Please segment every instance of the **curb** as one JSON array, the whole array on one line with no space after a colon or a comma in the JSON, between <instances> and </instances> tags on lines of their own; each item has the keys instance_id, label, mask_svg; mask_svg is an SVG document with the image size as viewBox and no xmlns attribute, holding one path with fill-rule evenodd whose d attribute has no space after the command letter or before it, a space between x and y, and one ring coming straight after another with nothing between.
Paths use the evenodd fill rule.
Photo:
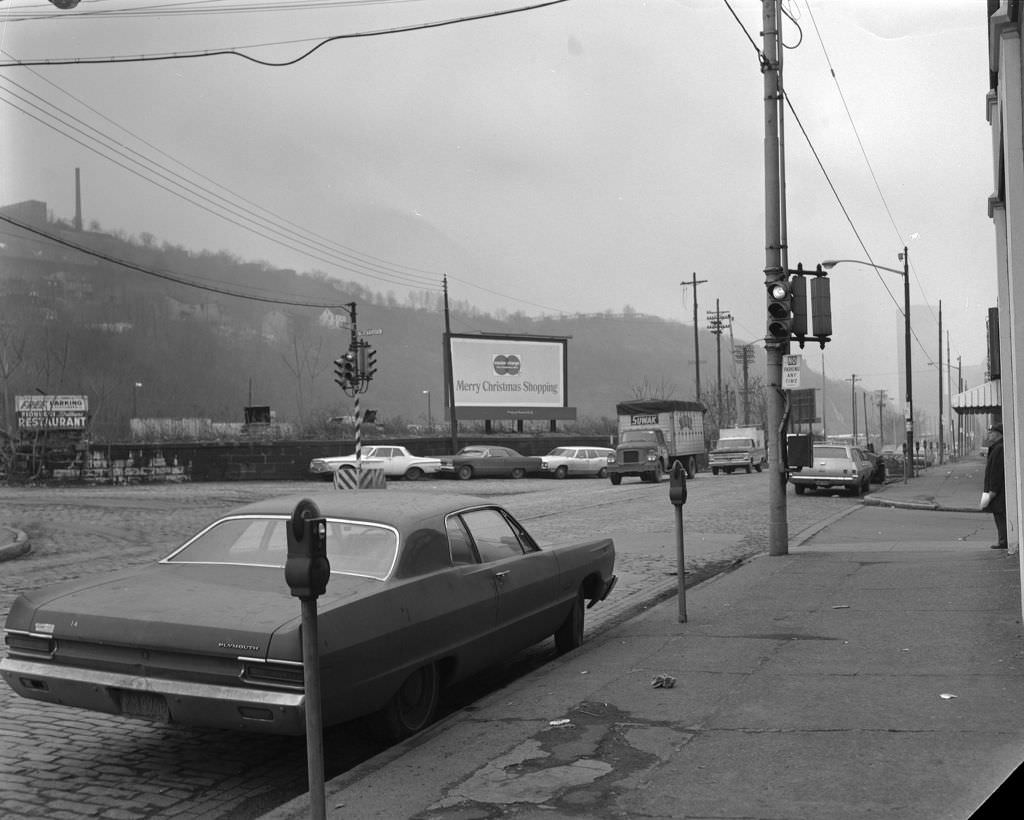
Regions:
<instances>
[{"instance_id":1,"label":"curb","mask_svg":"<svg viewBox=\"0 0 1024 820\"><path fill-rule=\"evenodd\" d=\"M31 550L31 542L25 532L7 527L0 526L0 562L13 559L21 556L27 553ZM11 540L5 540L9 537Z\"/></svg>"}]
</instances>

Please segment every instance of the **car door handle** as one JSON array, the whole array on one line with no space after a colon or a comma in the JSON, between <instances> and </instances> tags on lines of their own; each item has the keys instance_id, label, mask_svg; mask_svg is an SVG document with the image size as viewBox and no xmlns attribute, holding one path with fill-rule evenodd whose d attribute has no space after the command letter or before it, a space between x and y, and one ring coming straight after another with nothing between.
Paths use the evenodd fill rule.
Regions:
<instances>
[{"instance_id":1,"label":"car door handle","mask_svg":"<svg viewBox=\"0 0 1024 820\"><path fill-rule=\"evenodd\" d=\"M503 584L506 578L510 573L509 569L503 571L495 572L493 578L494 576L495 583L499 586Z\"/></svg>"}]
</instances>

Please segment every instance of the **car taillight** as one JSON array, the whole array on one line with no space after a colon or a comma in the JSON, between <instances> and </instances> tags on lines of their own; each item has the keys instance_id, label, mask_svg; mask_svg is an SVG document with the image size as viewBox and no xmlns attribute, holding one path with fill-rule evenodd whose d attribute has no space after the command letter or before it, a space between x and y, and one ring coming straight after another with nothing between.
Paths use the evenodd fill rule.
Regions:
<instances>
[{"instance_id":1,"label":"car taillight","mask_svg":"<svg viewBox=\"0 0 1024 820\"><path fill-rule=\"evenodd\" d=\"M6 636L6 642L11 655L52 658L55 650L55 642L52 637L38 634L9 631Z\"/></svg>"}]
</instances>

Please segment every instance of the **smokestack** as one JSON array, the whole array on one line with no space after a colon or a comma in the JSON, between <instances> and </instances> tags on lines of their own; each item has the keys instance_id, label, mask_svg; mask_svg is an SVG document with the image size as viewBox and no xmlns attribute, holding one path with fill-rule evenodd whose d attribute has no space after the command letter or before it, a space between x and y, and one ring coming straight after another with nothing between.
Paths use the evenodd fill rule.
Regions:
<instances>
[{"instance_id":1,"label":"smokestack","mask_svg":"<svg viewBox=\"0 0 1024 820\"><path fill-rule=\"evenodd\" d=\"M81 188L80 175L80 168L75 168L75 213L73 225L74 229L80 231L82 230Z\"/></svg>"}]
</instances>

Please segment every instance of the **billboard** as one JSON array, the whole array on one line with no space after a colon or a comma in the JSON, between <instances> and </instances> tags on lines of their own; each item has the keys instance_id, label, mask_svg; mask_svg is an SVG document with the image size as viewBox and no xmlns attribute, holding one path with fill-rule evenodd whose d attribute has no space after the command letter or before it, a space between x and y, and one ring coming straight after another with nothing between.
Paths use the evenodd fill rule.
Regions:
<instances>
[{"instance_id":1,"label":"billboard","mask_svg":"<svg viewBox=\"0 0 1024 820\"><path fill-rule=\"evenodd\" d=\"M88 397L83 395L20 395L15 397L15 408L18 428L25 430L85 430L88 417Z\"/></svg>"},{"instance_id":2,"label":"billboard","mask_svg":"<svg viewBox=\"0 0 1024 820\"><path fill-rule=\"evenodd\" d=\"M458 335L452 334L449 339L451 357L454 404L460 418L532 417L537 418L575 418L575 410L567 408L566 376L567 338L543 337Z\"/></svg>"}]
</instances>

